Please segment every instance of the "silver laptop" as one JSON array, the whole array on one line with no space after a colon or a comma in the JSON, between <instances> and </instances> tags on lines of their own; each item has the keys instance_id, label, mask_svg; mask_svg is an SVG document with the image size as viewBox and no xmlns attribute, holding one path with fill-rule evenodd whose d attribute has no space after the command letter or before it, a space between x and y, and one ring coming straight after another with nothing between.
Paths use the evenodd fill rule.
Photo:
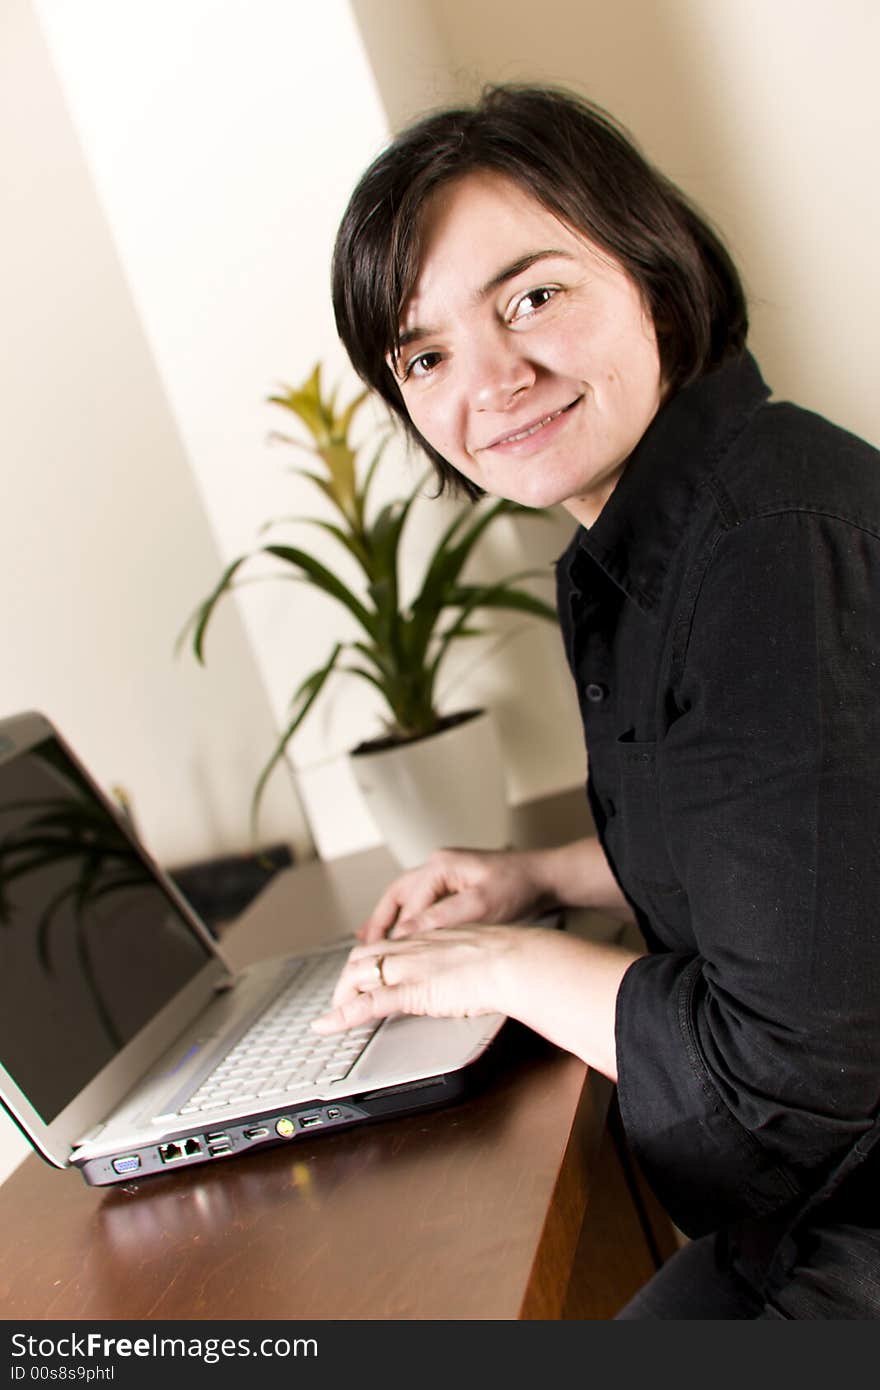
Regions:
<instances>
[{"instance_id":1,"label":"silver laptop","mask_svg":"<svg viewBox=\"0 0 880 1390\"><path fill-rule=\"evenodd\" d=\"M505 1019L500 1014L456 1021L394 1017L371 1029L321 1039L308 1023L326 1008L352 940L298 955L266 959L237 974L228 967L211 933L137 840L121 812L107 799L51 723L40 713L26 713L0 721L0 1100L35 1148L57 1167L76 1166L91 1185L113 1184L296 1141L300 1137L454 1101L470 1090Z\"/></svg>"}]
</instances>

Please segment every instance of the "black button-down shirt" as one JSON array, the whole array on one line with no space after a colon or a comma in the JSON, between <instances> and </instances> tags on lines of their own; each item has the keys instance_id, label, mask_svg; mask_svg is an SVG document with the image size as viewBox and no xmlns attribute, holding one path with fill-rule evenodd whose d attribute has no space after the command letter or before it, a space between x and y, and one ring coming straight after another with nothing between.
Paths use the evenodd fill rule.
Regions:
<instances>
[{"instance_id":1,"label":"black button-down shirt","mask_svg":"<svg viewBox=\"0 0 880 1390\"><path fill-rule=\"evenodd\" d=\"M636 915L651 952L627 970L617 1002L620 1110L637 1155L675 1222L691 1234L788 1208L808 1198L872 1124L880 1096L880 455L862 441L790 403L772 403L753 359L746 354L677 394L657 415L593 527L579 530L558 566L558 603L568 660L576 682L588 751L590 805L607 858Z\"/></svg>"}]
</instances>

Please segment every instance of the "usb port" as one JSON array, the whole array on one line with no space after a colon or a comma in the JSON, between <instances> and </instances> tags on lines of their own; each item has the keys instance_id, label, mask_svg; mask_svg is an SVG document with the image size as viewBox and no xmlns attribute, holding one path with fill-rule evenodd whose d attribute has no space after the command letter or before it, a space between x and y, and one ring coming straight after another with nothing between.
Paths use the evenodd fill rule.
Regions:
<instances>
[{"instance_id":1,"label":"usb port","mask_svg":"<svg viewBox=\"0 0 880 1390\"><path fill-rule=\"evenodd\" d=\"M312 1114L300 1117L300 1124L302 1129L319 1126L323 1123L323 1117L319 1114Z\"/></svg>"},{"instance_id":2,"label":"usb port","mask_svg":"<svg viewBox=\"0 0 880 1390\"><path fill-rule=\"evenodd\" d=\"M218 1156L230 1153L233 1151L231 1142L228 1139L223 1142L218 1141L214 1143L209 1143L208 1147L208 1151L211 1156Z\"/></svg>"}]
</instances>

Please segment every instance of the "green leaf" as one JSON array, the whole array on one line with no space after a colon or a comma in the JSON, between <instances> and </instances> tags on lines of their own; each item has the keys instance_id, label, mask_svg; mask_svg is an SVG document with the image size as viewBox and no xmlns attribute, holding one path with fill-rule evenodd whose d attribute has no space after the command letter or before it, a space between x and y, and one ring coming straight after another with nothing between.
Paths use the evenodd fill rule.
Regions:
<instances>
[{"instance_id":1,"label":"green leaf","mask_svg":"<svg viewBox=\"0 0 880 1390\"><path fill-rule=\"evenodd\" d=\"M315 485L329 500L332 504L341 514L347 524L351 525L351 516L337 492L332 480L323 477L306 469L295 468L291 470L294 474L305 478Z\"/></svg>"},{"instance_id":2,"label":"green leaf","mask_svg":"<svg viewBox=\"0 0 880 1390\"><path fill-rule=\"evenodd\" d=\"M373 685L387 701L387 692L386 687L382 680L376 677L373 673L368 671L363 668L354 666L346 666L340 669L347 674L355 675L363 679Z\"/></svg>"},{"instance_id":3,"label":"green leaf","mask_svg":"<svg viewBox=\"0 0 880 1390\"><path fill-rule=\"evenodd\" d=\"M338 526L320 519L312 518L300 518L299 521L304 524L317 526L331 535L346 549L351 553L365 573L367 577L371 577L372 562L370 553L364 541L360 535L349 532Z\"/></svg>"},{"instance_id":4,"label":"green leaf","mask_svg":"<svg viewBox=\"0 0 880 1390\"><path fill-rule=\"evenodd\" d=\"M356 395L345 409L334 419L334 434L340 438L347 438L353 418L362 405L367 400L369 393L366 389Z\"/></svg>"},{"instance_id":5,"label":"green leaf","mask_svg":"<svg viewBox=\"0 0 880 1390\"><path fill-rule=\"evenodd\" d=\"M272 395L267 399L272 403L281 406L297 416L319 444L325 441L329 434L321 397L320 380L321 367L319 362L305 383L299 388L283 386L283 394Z\"/></svg>"},{"instance_id":6,"label":"green leaf","mask_svg":"<svg viewBox=\"0 0 880 1390\"><path fill-rule=\"evenodd\" d=\"M420 591L413 604L408 638L413 659L425 659L434 629L444 609L450 605L453 588L478 539L495 520L514 511L528 510L501 498L492 503L473 519L473 509L464 512L450 524L438 543L426 571ZM458 535L462 527L470 519L470 524L462 537Z\"/></svg>"},{"instance_id":7,"label":"green leaf","mask_svg":"<svg viewBox=\"0 0 880 1390\"><path fill-rule=\"evenodd\" d=\"M229 564L223 572L220 579L208 597L195 611L179 635L176 645L179 647L193 628L192 648L199 663L204 664L204 639L208 623L219 600L232 586L232 581L240 566L249 557L240 556Z\"/></svg>"},{"instance_id":8,"label":"green leaf","mask_svg":"<svg viewBox=\"0 0 880 1390\"><path fill-rule=\"evenodd\" d=\"M366 391L361 391L339 412L336 408L336 389L326 395L322 392L320 362L305 383L299 388L284 386L282 394L274 394L268 398L270 402L288 410L298 417L314 440L313 450L321 459L326 469L326 475L319 484L350 523L358 527L363 519L358 497L356 471L356 453L349 443L349 432L355 415L368 396ZM312 481L317 483L317 475L308 474ZM286 436L281 436L291 443L297 442Z\"/></svg>"},{"instance_id":9,"label":"green leaf","mask_svg":"<svg viewBox=\"0 0 880 1390\"><path fill-rule=\"evenodd\" d=\"M358 651L374 664L382 676L393 676L396 668L389 660L386 652L380 647L370 646L359 641L355 641L350 644L353 649Z\"/></svg>"},{"instance_id":10,"label":"green leaf","mask_svg":"<svg viewBox=\"0 0 880 1390\"><path fill-rule=\"evenodd\" d=\"M397 567L399 539L409 510L409 502L394 501L384 506L373 524L367 531L367 540L373 560L373 574L376 579L387 580L393 582L396 592L398 565Z\"/></svg>"},{"instance_id":11,"label":"green leaf","mask_svg":"<svg viewBox=\"0 0 880 1390\"><path fill-rule=\"evenodd\" d=\"M402 623L399 608L399 549L402 533L412 505L419 493L420 483L404 501L394 501L384 506L376 520L366 533L366 542L371 555L372 582L369 591L375 607L378 626L376 640L389 649L395 665L401 660Z\"/></svg>"},{"instance_id":12,"label":"green leaf","mask_svg":"<svg viewBox=\"0 0 880 1390\"><path fill-rule=\"evenodd\" d=\"M484 637L488 635L489 629L484 628L466 627L458 627L456 622L454 635L456 639ZM442 641L447 635L453 635L450 628L438 634L438 639Z\"/></svg>"},{"instance_id":13,"label":"green leaf","mask_svg":"<svg viewBox=\"0 0 880 1390\"><path fill-rule=\"evenodd\" d=\"M367 467L363 483L356 495L356 502L359 524L363 528L365 521L368 497L377 468L386 447L392 436L392 432L388 431L381 439Z\"/></svg>"},{"instance_id":14,"label":"green leaf","mask_svg":"<svg viewBox=\"0 0 880 1390\"><path fill-rule=\"evenodd\" d=\"M344 647L343 643L336 643L327 662L304 679L293 696L291 704L294 712L258 778L251 801L250 819L252 839L256 842L259 812L266 785L271 774L284 755L289 743L308 714L333 670Z\"/></svg>"},{"instance_id":15,"label":"green leaf","mask_svg":"<svg viewBox=\"0 0 880 1390\"><path fill-rule=\"evenodd\" d=\"M465 606L470 611L473 607L473 597L477 595L476 607L509 609L527 613L552 622L559 621L555 607L544 600L523 590L512 587L509 579L498 584L487 586L457 586L450 595L450 604ZM543 574L543 571L524 571L510 579L518 579Z\"/></svg>"},{"instance_id":16,"label":"green leaf","mask_svg":"<svg viewBox=\"0 0 880 1390\"><path fill-rule=\"evenodd\" d=\"M524 591L513 588L510 580L530 577L543 572L531 570L522 572L496 584L481 586L459 586L450 600L461 606L459 618L442 635L433 663L433 677L435 681L441 664L452 642L464 632L472 611L481 608L500 608L524 612L554 622L558 621L556 610L544 601Z\"/></svg>"},{"instance_id":17,"label":"green leaf","mask_svg":"<svg viewBox=\"0 0 880 1390\"><path fill-rule=\"evenodd\" d=\"M316 456L318 452L315 446L276 430L268 432L267 439L269 443L278 442L287 444Z\"/></svg>"},{"instance_id":18,"label":"green leaf","mask_svg":"<svg viewBox=\"0 0 880 1390\"><path fill-rule=\"evenodd\" d=\"M335 599L348 609L369 636L375 639L376 633L376 624L374 616L356 597L344 583L306 552L296 547L272 544L263 547L263 553L271 554L285 562L300 567L305 573L311 583Z\"/></svg>"},{"instance_id":19,"label":"green leaf","mask_svg":"<svg viewBox=\"0 0 880 1390\"><path fill-rule=\"evenodd\" d=\"M355 496L356 492L355 461L357 457L346 440L331 438L324 444L319 446L318 452L327 468L329 477L326 487L341 512L350 520L356 520Z\"/></svg>"}]
</instances>

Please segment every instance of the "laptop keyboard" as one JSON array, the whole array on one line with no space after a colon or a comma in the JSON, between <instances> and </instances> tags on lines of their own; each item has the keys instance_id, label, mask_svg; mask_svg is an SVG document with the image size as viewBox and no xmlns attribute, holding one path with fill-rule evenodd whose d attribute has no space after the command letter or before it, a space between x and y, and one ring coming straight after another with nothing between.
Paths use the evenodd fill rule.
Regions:
<instances>
[{"instance_id":1,"label":"laptop keyboard","mask_svg":"<svg viewBox=\"0 0 880 1390\"><path fill-rule=\"evenodd\" d=\"M177 1112L182 1115L227 1105L264 1101L308 1087L318 1088L343 1079L351 1071L379 1024L374 1023L324 1038L309 1028L312 1020L329 1009L335 984L348 954L347 948L308 959L299 971Z\"/></svg>"}]
</instances>

